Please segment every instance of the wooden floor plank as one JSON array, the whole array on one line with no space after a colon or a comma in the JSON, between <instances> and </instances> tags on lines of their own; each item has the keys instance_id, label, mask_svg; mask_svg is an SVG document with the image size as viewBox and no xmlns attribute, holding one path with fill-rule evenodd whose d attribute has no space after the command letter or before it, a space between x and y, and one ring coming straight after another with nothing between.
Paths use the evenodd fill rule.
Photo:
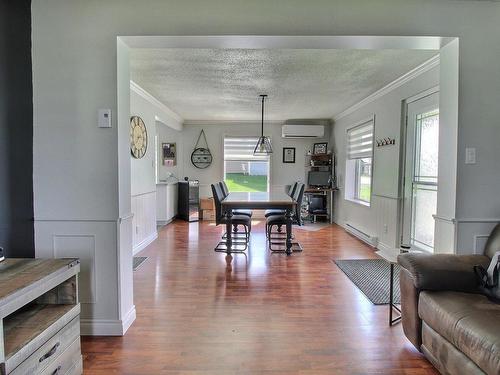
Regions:
<instances>
[{"instance_id":1,"label":"wooden floor plank","mask_svg":"<svg viewBox=\"0 0 500 375\"><path fill-rule=\"evenodd\" d=\"M208 222L192 223L177 221L161 229L157 240L140 254L150 258L134 275L134 301L137 311L137 319L124 337L84 337L82 341L85 374L97 375L110 374L271 374L406 374L411 375L438 374L430 364L405 338L400 324L389 328L387 307L373 305L333 263L332 259L376 258L373 249L348 234L340 227L333 225L315 232L295 230L296 237L303 245L304 251L288 257L283 254L271 254L266 248L263 222L253 224L251 245L247 255L238 254L228 261L225 255L212 251L224 230Z\"/></svg>"}]
</instances>

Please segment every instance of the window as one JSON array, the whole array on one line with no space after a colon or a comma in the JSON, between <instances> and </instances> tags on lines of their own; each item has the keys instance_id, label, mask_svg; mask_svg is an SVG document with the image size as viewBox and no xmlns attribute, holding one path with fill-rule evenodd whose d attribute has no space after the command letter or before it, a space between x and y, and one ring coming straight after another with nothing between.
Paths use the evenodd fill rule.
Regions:
<instances>
[{"instance_id":1,"label":"window","mask_svg":"<svg viewBox=\"0 0 500 375\"><path fill-rule=\"evenodd\" d=\"M224 139L224 179L230 192L265 192L269 191L270 157L264 155L254 156L253 152L259 137L244 137L226 136Z\"/></svg>"},{"instance_id":2,"label":"window","mask_svg":"<svg viewBox=\"0 0 500 375\"><path fill-rule=\"evenodd\" d=\"M347 131L347 151L345 189L345 199L352 200L367 205L371 203L372 183L372 173L374 122L373 118L352 128Z\"/></svg>"}]
</instances>

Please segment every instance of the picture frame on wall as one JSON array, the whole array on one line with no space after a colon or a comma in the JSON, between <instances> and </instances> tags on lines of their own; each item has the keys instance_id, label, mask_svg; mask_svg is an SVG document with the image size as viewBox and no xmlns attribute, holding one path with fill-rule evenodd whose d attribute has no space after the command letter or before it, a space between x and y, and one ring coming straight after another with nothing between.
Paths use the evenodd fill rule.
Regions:
<instances>
[{"instance_id":1,"label":"picture frame on wall","mask_svg":"<svg viewBox=\"0 0 500 375\"><path fill-rule=\"evenodd\" d=\"M313 149L313 153L316 155L327 154L327 147L328 143L327 142L323 142L321 143L314 143Z\"/></svg>"},{"instance_id":2,"label":"picture frame on wall","mask_svg":"<svg viewBox=\"0 0 500 375\"><path fill-rule=\"evenodd\" d=\"M283 150L283 163L295 163L296 148L294 147L284 147Z\"/></svg>"},{"instance_id":3,"label":"picture frame on wall","mask_svg":"<svg viewBox=\"0 0 500 375\"><path fill-rule=\"evenodd\" d=\"M162 143L162 162L164 166L171 167L176 166L176 143Z\"/></svg>"}]
</instances>

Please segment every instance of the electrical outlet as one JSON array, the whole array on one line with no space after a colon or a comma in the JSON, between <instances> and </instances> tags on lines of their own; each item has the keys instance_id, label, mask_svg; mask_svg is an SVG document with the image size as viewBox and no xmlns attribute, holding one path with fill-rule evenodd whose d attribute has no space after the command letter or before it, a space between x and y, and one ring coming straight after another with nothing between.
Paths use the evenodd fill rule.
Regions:
<instances>
[{"instance_id":1,"label":"electrical outlet","mask_svg":"<svg viewBox=\"0 0 500 375\"><path fill-rule=\"evenodd\" d=\"M136 234L139 234L139 226L136 226Z\"/></svg>"},{"instance_id":2,"label":"electrical outlet","mask_svg":"<svg viewBox=\"0 0 500 375\"><path fill-rule=\"evenodd\" d=\"M386 224L384 224L383 229L385 234L389 233L388 232L388 225Z\"/></svg>"}]
</instances>

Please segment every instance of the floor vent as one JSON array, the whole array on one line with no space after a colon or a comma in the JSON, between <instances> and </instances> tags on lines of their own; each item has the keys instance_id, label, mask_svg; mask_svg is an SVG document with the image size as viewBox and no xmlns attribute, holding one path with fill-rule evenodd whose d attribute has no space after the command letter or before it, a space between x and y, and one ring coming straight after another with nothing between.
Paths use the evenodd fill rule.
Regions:
<instances>
[{"instance_id":1,"label":"floor vent","mask_svg":"<svg viewBox=\"0 0 500 375\"><path fill-rule=\"evenodd\" d=\"M376 247L378 243L378 237L372 236L357 228L352 224L347 222L346 222L344 227L347 232L355 236L368 244L373 247Z\"/></svg>"}]
</instances>

